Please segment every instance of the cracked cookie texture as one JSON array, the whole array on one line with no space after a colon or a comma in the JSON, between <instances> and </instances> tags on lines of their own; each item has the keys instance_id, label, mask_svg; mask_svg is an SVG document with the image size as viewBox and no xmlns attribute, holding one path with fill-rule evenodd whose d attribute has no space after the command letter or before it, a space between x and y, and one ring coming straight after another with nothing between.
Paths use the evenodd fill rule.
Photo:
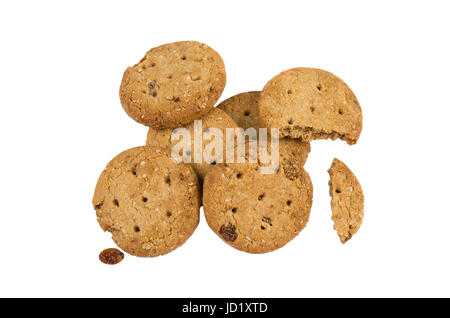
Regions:
<instances>
[{"instance_id":1,"label":"cracked cookie texture","mask_svg":"<svg viewBox=\"0 0 450 318\"><path fill-rule=\"evenodd\" d=\"M127 68L123 76L120 88L120 98L122 106L128 115L136 121L144 125L160 129L165 128L172 128L186 124L205 115L214 105L219 98L225 86L226 80L225 66L219 54L207 45L196 41L182 41L163 45L154 48L147 52L140 62L133 66Z\"/></svg>"},{"instance_id":2,"label":"cracked cookie texture","mask_svg":"<svg viewBox=\"0 0 450 318\"><path fill-rule=\"evenodd\" d=\"M341 161L335 158L332 163L331 167L328 171L330 176L329 185L329 192L331 197L332 219L334 222L334 228L339 236L342 243L347 242L359 229L363 220L364 210L364 196L361 186L353 172Z\"/></svg>"},{"instance_id":3,"label":"cracked cookie texture","mask_svg":"<svg viewBox=\"0 0 450 318\"><path fill-rule=\"evenodd\" d=\"M261 95L261 91L252 91L248 92L242 93L233 96L225 100L216 107L227 113L237 124L237 125L245 130L249 128L255 128L258 134L260 128L264 128L260 125L259 114L259 103ZM282 157L290 160L299 160L301 167L305 164L311 149L309 142L303 142L297 139L283 138L279 140L279 150ZM270 129L268 129L268 134L270 133ZM268 141L270 143L269 138Z\"/></svg>"},{"instance_id":4,"label":"cracked cookie texture","mask_svg":"<svg viewBox=\"0 0 450 318\"><path fill-rule=\"evenodd\" d=\"M248 163L222 164L218 165L206 175L203 187L203 201L205 217L210 228L225 242L236 249L250 253L266 253L282 247L298 235L308 222L312 202L313 188L308 174L298 161L287 163L281 162L277 172L273 174L261 174L261 163Z\"/></svg>"},{"instance_id":5,"label":"cracked cookie texture","mask_svg":"<svg viewBox=\"0 0 450 318\"><path fill-rule=\"evenodd\" d=\"M143 146L130 149L123 152L110 161L100 176L95 191L92 203L96 211L98 223L104 231L111 232L113 241L122 249L129 254L142 257L152 257L167 254L183 244L192 234L199 223L200 191L198 180L192 168L188 165L183 163L177 164L171 160L170 153L166 150L154 147Z\"/></svg>"},{"instance_id":6,"label":"cracked cookie texture","mask_svg":"<svg viewBox=\"0 0 450 318\"><path fill-rule=\"evenodd\" d=\"M266 84L262 92L259 105L259 114L261 123L264 127L280 129L280 137L286 136L300 139L307 142L314 139L342 139L351 145L356 143L362 130L362 113L358 100L350 88L338 77L326 71L312 68L293 68L278 74Z\"/></svg>"}]
</instances>

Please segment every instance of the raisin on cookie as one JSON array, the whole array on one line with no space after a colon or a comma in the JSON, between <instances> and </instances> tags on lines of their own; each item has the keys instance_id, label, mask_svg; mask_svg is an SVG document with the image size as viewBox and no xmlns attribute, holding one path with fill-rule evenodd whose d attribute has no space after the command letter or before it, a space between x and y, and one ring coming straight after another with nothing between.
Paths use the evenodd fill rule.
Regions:
<instances>
[{"instance_id":1,"label":"raisin on cookie","mask_svg":"<svg viewBox=\"0 0 450 318\"><path fill-rule=\"evenodd\" d=\"M120 99L123 107L127 114L136 121L144 125L160 129L177 127L188 123L205 115L214 105L219 98L225 86L226 76L224 64L222 59L217 52L205 44L193 41L183 41L163 45L152 49L146 53L139 63L125 70L120 88Z\"/></svg>"},{"instance_id":2,"label":"raisin on cookie","mask_svg":"<svg viewBox=\"0 0 450 318\"><path fill-rule=\"evenodd\" d=\"M261 124L266 127L280 128L280 137L287 136L300 139L307 142L314 139L335 139L339 138L351 145L356 143L362 130L362 112L357 98L348 86L338 77L326 71L312 68L293 68L277 75L266 84L262 92L259 107Z\"/></svg>"},{"instance_id":3,"label":"raisin on cookie","mask_svg":"<svg viewBox=\"0 0 450 318\"><path fill-rule=\"evenodd\" d=\"M167 150L145 146L130 149L123 152L110 161L100 176L97 184L92 202L97 215L97 219L102 229L111 233L113 241L123 250L132 255L144 257L152 257L167 254L181 245L189 238L196 228L199 222L200 190L198 180L194 172L190 166L183 163L177 164L171 160L170 154Z\"/></svg>"},{"instance_id":4,"label":"raisin on cookie","mask_svg":"<svg viewBox=\"0 0 450 318\"><path fill-rule=\"evenodd\" d=\"M329 192L331 197L332 219L334 222L334 228L339 236L342 243L347 242L359 229L363 220L364 210L364 195L360 184L355 176L349 168L342 162L335 158L329 170L328 171L330 176L329 185Z\"/></svg>"}]
</instances>

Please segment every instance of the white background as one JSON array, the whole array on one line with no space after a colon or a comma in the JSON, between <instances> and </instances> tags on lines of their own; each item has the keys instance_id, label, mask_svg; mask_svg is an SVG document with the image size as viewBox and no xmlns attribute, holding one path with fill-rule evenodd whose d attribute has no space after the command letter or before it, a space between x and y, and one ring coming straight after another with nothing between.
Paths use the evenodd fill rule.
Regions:
<instances>
[{"instance_id":1,"label":"white background","mask_svg":"<svg viewBox=\"0 0 450 318\"><path fill-rule=\"evenodd\" d=\"M1 132L0 221L0 296L145 296L149 297L218 296L226 297L373 296L450 296L450 240L448 123L450 82L449 7L447 1L316 1L184 1L160 1L93 1L3 1L0 5L0 128ZM144 143L147 129L131 120L121 108L118 91L125 67L137 63L150 47L179 40L197 40L207 43L220 53L226 64L227 84L220 100L241 92L261 89L268 80L285 69L299 66L318 67L332 72L344 79L354 91L362 106L364 118L362 135L356 146L349 146L341 141L314 141L306 167L314 184L314 200L309 224L301 234L282 249L265 255L253 255L240 252L223 243L208 227L202 215L198 229L185 245L163 257L143 259L127 255L118 266L107 266L98 261L99 251L115 245L97 224L91 201L97 178L108 161L121 151ZM365 219L359 232L343 246L333 229L328 191L328 169L334 156L343 159L358 177L365 194Z\"/></svg>"}]
</instances>

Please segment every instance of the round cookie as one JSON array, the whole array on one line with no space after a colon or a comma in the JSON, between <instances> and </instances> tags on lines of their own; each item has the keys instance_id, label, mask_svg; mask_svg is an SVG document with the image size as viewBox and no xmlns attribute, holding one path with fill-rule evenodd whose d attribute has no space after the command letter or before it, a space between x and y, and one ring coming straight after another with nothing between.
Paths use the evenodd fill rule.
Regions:
<instances>
[{"instance_id":1,"label":"round cookie","mask_svg":"<svg viewBox=\"0 0 450 318\"><path fill-rule=\"evenodd\" d=\"M276 174L261 174L259 170L261 166L257 163L220 164L207 174L204 181L203 192L203 201L205 217L210 228L226 243L239 250L251 253L266 253L280 248L293 239L305 226L308 220L312 203L312 185L308 174L297 162L295 167L291 166L293 170L288 173L282 164Z\"/></svg>"},{"instance_id":2,"label":"round cookie","mask_svg":"<svg viewBox=\"0 0 450 318\"><path fill-rule=\"evenodd\" d=\"M280 129L280 137L288 136L306 141L314 139L325 139L330 138L334 140L339 138L351 145L356 143L362 130L362 114L359 102L351 90L341 79L330 73L319 69L307 68L293 68L279 74L269 81L264 88L261 95L259 113L261 124L266 127L276 127Z\"/></svg>"},{"instance_id":3,"label":"round cookie","mask_svg":"<svg viewBox=\"0 0 450 318\"><path fill-rule=\"evenodd\" d=\"M219 98L225 86L226 76L224 64L222 59L217 52L205 44L193 41L183 41L163 45L152 49L146 53L139 63L125 70L120 88L120 99L123 107L129 116L141 124L160 129L181 126L201 117L211 109Z\"/></svg>"},{"instance_id":4,"label":"round cookie","mask_svg":"<svg viewBox=\"0 0 450 318\"><path fill-rule=\"evenodd\" d=\"M144 257L152 257L166 254L180 246L189 238L196 228L199 222L200 190L196 175L190 166L183 163L177 164L171 160L170 154L167 150L145 146L130 149L123 152L110 161L100 176L97 184L92 202L96 211L98 221L102 229L111 233L114 241L120 248L132 255Z\"/></svg>"},{"instance_id":5,"label":"round cookie","mask_svg":"<svg viewBox=\"0 0 450 318\"><path fill-rule=\"evenodd\" d=\"M207 132L209 128L217 128L223 131L223 147L224 153L226 148L225 140L226 132L226 128L238 128L235 122L228 115L218 108L213 108L208 114L201 118L202 122L202 133ZM171 150L179 141L177 140L171 141L171 135L174 129L166 129L160 130L149 128L147 135L146 145L155 146ZM202 163L194 163L194 122L193 122L183 127L190 131L191 139L191 164L198 176L201 183L203 181L204 177L210 169L214 167L215 161L208 162L202 158ZM213 142L213 140L203 140L202 145L202 153L209 143ZM225 153L223 156L223 161L225 161Z\"/></svg>"},{"instance_id":6,"label":"round cookie","mask_svg":"<svg viewBox=\"0 0 450 318\"><path fill-rule=\"evenodd\" d=\"M259 117L259 103L261 92L257 91L250 91L252 92L241 93L233 96L225 100L216 107L221 109L227 113L237 124L237 125L245 130L252 127L257 130L261 127ZM297 158L301 162L301 166L304 166L311 148L309 143L300 141L296 139L284 138L279 139L279 147L280 155L285 157L285 158L293 156ZM269 129L267 133L271 133Z\"/></svg>"},{"instance_id":7,"label":"round cookie","mask_svg":"<svg viewBox=\"0 0 450 318\"><path fill-rule=\"evenodd\" d=\"M330 176L329 185L329 192L331 197L332 219L334 222L334 227L342 243L347 242L359 229L362 223L364 214L364 197L362 188L356 177L350 169L342 162L335 158L328 172Z\"/></svg>"}]
</instances>

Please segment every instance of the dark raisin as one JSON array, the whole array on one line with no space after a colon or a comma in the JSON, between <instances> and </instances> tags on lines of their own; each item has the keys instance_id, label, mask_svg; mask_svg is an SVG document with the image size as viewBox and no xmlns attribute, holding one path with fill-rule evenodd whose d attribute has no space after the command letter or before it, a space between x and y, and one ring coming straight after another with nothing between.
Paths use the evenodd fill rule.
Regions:
<instances>
[{"instance_id":1,"label":"dark raisin","mask_svg":"<svg viewBox=\"0 0 450 318\"><path fill-rule=\"evenodd\" d=\"M124 254L119 250L115 248L110 248L103 250L99 255L99 259L102 263L110 265L114 265L120 263L124 258Z\"/></svg>"},{"instance_id":2,"label":"dark raisin","mask_svg":"<svg viewBox=\"0 0 450 318\"><path fill-rule=\"evenodd\" d=\"M236 231L236 227L230 223L226 224L228 225L222 225L219 231L219 232L221 235L226 241L233 242L235 241L238 235L237 235Z\"/></svg>"}]
</instances>

